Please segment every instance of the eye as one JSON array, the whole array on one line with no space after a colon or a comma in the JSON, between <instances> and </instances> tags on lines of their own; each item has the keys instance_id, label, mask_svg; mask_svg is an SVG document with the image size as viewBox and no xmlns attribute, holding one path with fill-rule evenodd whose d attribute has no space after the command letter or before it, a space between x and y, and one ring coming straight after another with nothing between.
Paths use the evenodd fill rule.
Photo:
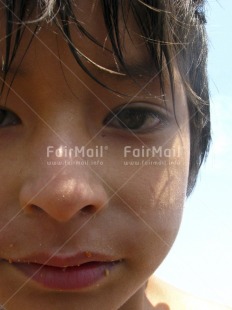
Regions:
<instances>
[{"instance_id":1,"label":"eye","mask_svg":"<svg viewBox=\"0 0 232 310\"><path fill-rule=\"evenodd\" d=\"M160 115L153 110L148 108L138 107L132 107L128 108L123 108L118 111L109 114L104 121L104 125L111 127L122 129L129 130L142 133L151 131L155 129L161 125L164 121Z\"/></svg>"},{"instance_id":2,"label":"eye","mask_svg":"<svg viewBox=\"0 0 232 310\"><path fill-rule=\"evenodd\" d=\"M0 128L11 126L13 126L17 125L21 123L21 121L17 115L13 112L7 109L2 109L1 107L0 112Z\"/></svg>"}]
</instances>

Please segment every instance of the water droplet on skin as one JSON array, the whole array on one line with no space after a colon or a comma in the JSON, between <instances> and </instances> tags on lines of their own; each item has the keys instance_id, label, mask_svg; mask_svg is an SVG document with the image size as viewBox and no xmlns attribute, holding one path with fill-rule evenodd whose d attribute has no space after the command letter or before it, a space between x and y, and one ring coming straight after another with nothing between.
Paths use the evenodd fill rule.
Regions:
<instances>
[{"instance_id":1,"label":"water droplet on skin","mask_svg":"<svg viewBox=\"0 0 232 310\"><path fill-rule=\"evenodd\" d=\"M15 245L12 244L10 244L9 247L11 248Z\"/></svg>"},{"instance_id":2,"label":"water droplet on skin","mask_svg":"<svg viewBox=\"0 0 232 310\"><path fill-rule=\"evenodd\" d=\"M105 269L105 276L109 276L109 270L107 269Z\"/></svg>"},{"instance_id":3,"label":"water droplet on skin","mask_svg":"<svg viewBox=\"0 0 232 310\"><path fill-rule=\"evenodd\" d=\"M8 259L8 261L11 265L12 263L12 259Z\"/></svg>"}]
</instances>

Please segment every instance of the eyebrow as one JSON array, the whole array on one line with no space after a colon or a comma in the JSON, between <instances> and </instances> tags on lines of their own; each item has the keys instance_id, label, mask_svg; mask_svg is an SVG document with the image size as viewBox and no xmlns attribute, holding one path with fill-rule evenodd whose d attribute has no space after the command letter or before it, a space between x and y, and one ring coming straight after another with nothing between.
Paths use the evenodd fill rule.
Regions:
<instances>
[{"instance_id":1,"label":"eyebrow","mask_svg":"<svg viewBox=\"0 0 232 310\"><path fill-rule=\"evenodd\" d=\"M118 78L118 76L123 79L133 78L137 79L141 79L145 77L150 77L154 76L158 74L158 71L152 61L143 60L138 62L125 63L125 69L122 65L115 63L107 64L106 63L105 68L110 70L112 71L111 76L112 77ZM11 64L8 69L6 74L8 75L8 74L12 76L24 76L29 74L28 70L25 70L21 65L17 66L13 64ZM0 69L0 77L1 81L4 75L4 71ZM107 73L108 75L108 72L103 69L100 71L106 74ZM119 73L119 75L116 74Z\"/></svg>"}]
</instances>

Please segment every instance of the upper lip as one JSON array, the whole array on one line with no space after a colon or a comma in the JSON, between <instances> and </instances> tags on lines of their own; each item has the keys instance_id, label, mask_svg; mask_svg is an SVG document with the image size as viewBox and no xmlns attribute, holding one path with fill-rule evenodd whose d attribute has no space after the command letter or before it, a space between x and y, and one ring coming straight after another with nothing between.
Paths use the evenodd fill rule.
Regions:
<instances>
[{"instance_id":1,"label":"upper lip","mask_svg":"<svg viewBox=\"0 0 232 310\"><path fill-rule=\"evenodd\" d=\"M28 256L15 259L13 258L9 260L13 263L36 263L38 264L50 266L64 268L64 267L79 266L85 263L94 262L99 262L106 263L115 262L119 260L121 260L112 256L99 253L91 252L93 251L86 251L80 252L73 254L61 254L43 253L39 253L33 254Z\"/></svg>"}]
</instances>

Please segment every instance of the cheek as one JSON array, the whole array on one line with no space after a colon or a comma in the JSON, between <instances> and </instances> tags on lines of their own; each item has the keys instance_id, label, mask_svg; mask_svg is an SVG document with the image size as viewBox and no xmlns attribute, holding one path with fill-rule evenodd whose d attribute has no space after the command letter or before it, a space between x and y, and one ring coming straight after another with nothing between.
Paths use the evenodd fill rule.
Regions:
<instances>
[{"instance_id":1,"label":"cheek","mask_svg":"<svg viewBox=\"0 0 232 310\"><path fill-rule=\"evenodd\" d=\"M187 176L178 164L178 167L170 167L166 166L157 168L147 167L140 169L137 176L135 175L125 186L119 193L131 207L135 211L137 215L143 219L147 225L156 230L156 232L165 237L168 243L172 241L178 230L180 223L186 190Z\"/></svg>"},{"instance_id":2,"label":"cheek","mask_svg":"<svg viewBox=\"0 0 232 310\"><path fill-rule=\"evenodd\" d=\"M150 160L151 165L145 165L141 163L145 158L129 159L140 164L136 166L127 166L125 165L117 166L117 175L121 176L114 179L114 188L119 189L118 194L124 207L125 218L127 218L127 223L131 223L128 218L135 218L134 225L126 224L128 235L133 240L136 233L136 238L140 240L140 245L136 244L139 247L146 244L150 244L149 250L154 249L154 253L163 256L167 253L173 243L178 232L182 216L183 206L185 199L188 179L189 161L189 153L188 134L186 134L185 149L183 149L179 139L173 144L169 145L170 149L176 149L180 148L183 151L177 156L164 157L154 160ZM113 172L108 174L115 175L116 171Z\"/></svg>"},{"instance_id":3,"label":"cheek","mask_svg":"<svg viewBox=\"0 0 232 310\"><path fill-rule=\"evenodd\" d=\"M123 200L124 206L124 211L127 217L127 223L126 224L127 230L125 234L127 237L128 247L131 253L131 264L139 274L138 268L142 273L146 271L148 276L155 271L166 256L170 249L175 239L179 229L182 216L183 206L185 199L188 175L188 171L186 163L177 165L154 167L144 167L131 179L119 193ZM133 217L133 221L128 220Z\"/></svg>"}]
</instances>

